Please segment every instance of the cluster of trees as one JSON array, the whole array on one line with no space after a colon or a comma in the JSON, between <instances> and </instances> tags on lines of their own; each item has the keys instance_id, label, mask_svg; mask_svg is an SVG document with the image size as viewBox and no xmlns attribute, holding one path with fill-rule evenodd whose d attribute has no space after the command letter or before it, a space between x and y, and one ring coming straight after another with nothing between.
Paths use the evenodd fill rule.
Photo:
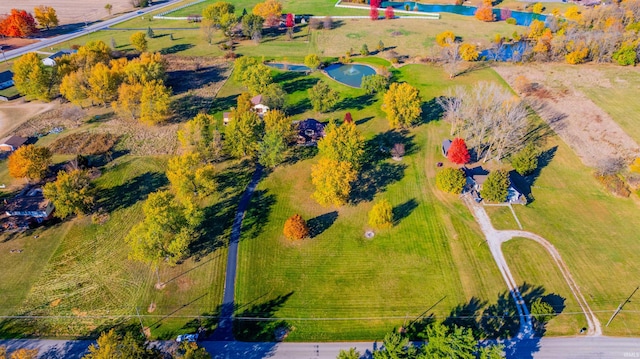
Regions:
<instances>
[{"instance_id":1,"label":"cluster of trees","mask_svg":"<svg viewBox=\"0 0 640 359\"><path fill-rule=\"evenodd\" d=\"M574 5L565 11L563 19L558 12L553 16L548 17L546 23L536 20L532 22L526 34L522 36L530 44L524 54L523 59L531 61L564 61L571 64L590 62L604 63L613 62L623 65L633 65L640 61L639 33L640 27L640 0L626 0L592 8L582 8ZM496 47L501 47L499 42Z\"/></svg>"},{"instance_id":2,"label":"cluster of trees","mask_svg":"<svg viewBox=\"0 0 640 359\"><path fill-rule=\"evenodd\" d=\"M320 161L312 167L312 182L315 186L315 190L312 196L318 203L324 206L332 205L341 206L348 202L353 182L357 179L364 154L364 139L357 129L353 121L346 121L339 125L332 119L325 129L325 137L318 142Z\"/></svg>"},{"instance_id":3,"label":"cluster of trees","mask_svg":"<svg viewBox=\"0 0 640 359\"><path fill-rule=\"evenodd\" d=\"M444 119L451 124L451 134L466 139L466 143L475 153L478 158L482 158L486 161L493 159L500 160L522 149L525 143L524 139L529 127L528 111L524 103L503 87L495 83L480 82L470 89L458 87L448 93L447 96L438 98L438 103L444 108Z\"/></svg>"},{"instance_id":4,"label":"cluster of trees","mask_svg":"<svg viewBox=\"0 0 640 359\"><path fill-rule=\"evenodd\" d=\"M145 359L156 359L167 358L166 353L161 352L158 348L149 346L145 339L141 336L127 332L123 335L112 329L110 331L102 333L95 344L93 344L89 347L89 351L82 359L128 359L132 358ZM177 359L211 359L210 354L203 348L198 347L196 343L183 342L175 352L170 354L170 358Z\"/></svg>"},{"instance_id":5,"label":"cluster of trees","mask_svg":"<svg viewBox=\"0 0 640 359\"><path fill-rule=\"evenodd\" d=\"M239 82L245 86L249 91L250 95L254 96L259 94L262 95L262 103L272 109L285 109L285 103L286 93L281 85L273 82L273 77L271 74L271 69L255 58L243 56L235 60L233 76L235 81Z\"/></svg>"},{"instance_id":6,"label":"cluster of trees","mask_svg":"<svg viewBox=\"0 0 640 359\"><path fill-rule=\"evenodd\" d=\"M233 42L234 32L234 28L238 22L238 18L235 14L235 7L231 3L220 1L208 6L203 10L201 26L202 31L209 44L212 44L213 35L217 29L220 29L229 42Z\"/></svg>"},{"instance_id":7,"label":"cluster of trees","mask_svg":"<svg viewBox=\"0 0 640 359\"><path fill-rule=\"evenodd\" d=\"M408 336L394 331L384 336L383 345L373 352L373 359L390 359L394 358L417 359L443 359L447 358L468 359L476 358L487 359L502 359L504 355L504 346L500 344L484 346L480 345L472 330L468 328L460 327L454 324L449 326L437 322L428 326L422 334L427 344L423 346L417 347L411 343ZM340 351L337 359L355 359L360 358L360 353L354 348Z\"/></svg>"},{"instance_id":8,"label":"cluster of trees","mask_svg":"<svg viewBox=\"0 0 640 359\"><path fill-rule=\"evenodd\" d=\"M339 101L339 93L328 86L325 81L319 80L313 87L308 90L308 97L311 104L314 110L322 113L330 111Z\"/></svg>"},{"instance_id":9,"label":"cluster of trees","mask_svg":"<svg viewBox=\"0 0 640 359\"><path fill-rule=\"evenodd\" d=\"M0 359L34 359L38 358L39 349L27 349L23 348L13 351L9 357L6 346L0 346Z\"/></svg>"},{"instance_id":10,"label":"cluster of trees","mask_svg":"<svg viewBox=\"0 0 640 359\"><path fill-rule=\"evenodd\" d=\"M0 17L0 35L11 37L26 37L38 31L37 24L47 29L47 30L58 25L59 21L55 9L52 7L42 5L34 8L35 19L28 11L20 9L11 9L11 12L5 16Z\"/></svg>"},{"instance_id":11,"label":"cluster of trees","mask_svg":"<svg viewBox=\"0 0 640 359\"><path fill-rule=\"evenodd\" d=\"M453 32L449 31L446 31L436 35L436 42L439 46L440 50L440 60L443 64L444 69L448 73L450 78L454 78L460 71L462 61L476 61L480 55L476 45L459 41Z\"/></svg>"}]
</instances>

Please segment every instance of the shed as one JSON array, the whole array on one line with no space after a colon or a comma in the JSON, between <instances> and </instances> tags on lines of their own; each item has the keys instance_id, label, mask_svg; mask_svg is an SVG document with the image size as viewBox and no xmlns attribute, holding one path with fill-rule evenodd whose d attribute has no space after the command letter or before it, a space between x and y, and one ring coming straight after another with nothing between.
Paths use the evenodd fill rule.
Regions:
<instances>
[{"instance_id":1,"label":"shed","mask_svg":"<svg viewBox=\"0 0 640 359\"><path fill-rule=\"evenodd\" d=\"M50 67L56 66L56 61L54 60L63 56L72 54L78 51L74 50L68 49L63 49L53 54L42 60L43 64L47 66L52 66Z\"/></svg>"},{"instance_id":2,"label":"shed","mask_svg":"<svg viewBox=\"0 0 640 359\"><path fill-rule=\"evenodd\" d=\"M0 90L1 90L14 86L13 76L13 72L11 71L5 71L0 73Z\"/></svg>"},{"instance_id":3,"label":"shed","mask_svg":"<svg viewBox=\"0 0 640 359\"><path fill-rule=\"evenodd\" d=\"M23 145L29 139L18 136L12 135L14 136L9 136L0 140L0 151L11 152L15 151L18 148Z\"/></svg>"},{"instance_id":4,"label":"shed","mask_svg":"<svg viewBox=\"0 0 640 359\"><path fill-rule=\"evenodd\" d=\"M448 152L452 143L452 141L448 139L444 139L442 143L442 148L441 146L443 156L446 157L448 156Z\"/></svg>"}]
</instances>

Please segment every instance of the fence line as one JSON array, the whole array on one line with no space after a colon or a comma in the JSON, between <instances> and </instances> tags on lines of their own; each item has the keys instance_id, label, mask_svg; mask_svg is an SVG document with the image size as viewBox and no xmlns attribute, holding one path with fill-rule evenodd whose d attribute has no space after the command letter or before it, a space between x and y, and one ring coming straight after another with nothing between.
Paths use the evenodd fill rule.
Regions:
<instances>
[{"instance_id":1,"label":"fence line","mask_svg":"<svg viewBox=\"0 0 640 359\"><path fill-rule=\"evenodd\" d=\"M154 19L176 20L187 20L187 17L167 17L163 16L180 10L197 4L205 1L207 0L198 0L193 2L185 4L176 8L169 10L163 12L153 16Z\"/></svg>"}]
</instances>

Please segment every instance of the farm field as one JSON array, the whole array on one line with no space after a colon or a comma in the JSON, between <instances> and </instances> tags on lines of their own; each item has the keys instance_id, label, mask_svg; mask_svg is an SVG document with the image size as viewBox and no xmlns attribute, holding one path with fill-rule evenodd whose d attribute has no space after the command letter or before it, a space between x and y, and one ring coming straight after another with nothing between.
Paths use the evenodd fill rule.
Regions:
<instances>
[{"instance_id":1,"label":"farm field","mask_svg":"<svg viewBox=\"0 0 640 359\"><path fill-rule=\"evenodd\" d=\"M11 9L16 7L27 10L32 13L34 8L43 4L54 8L61 25L76 24L83 24L87 21L92 22L110 16L104 7L106 3L105 1L93 0L74 1L62 0L48 0L46 3L40 0L21 0L19 4L9 1L4 1L0 2L0 14L10 13ZM116 14L122 12L131 10L132 6L129 0L109 0L108 2L113 6L112 10L112 14Z\"/></svg>"}]
</instances>

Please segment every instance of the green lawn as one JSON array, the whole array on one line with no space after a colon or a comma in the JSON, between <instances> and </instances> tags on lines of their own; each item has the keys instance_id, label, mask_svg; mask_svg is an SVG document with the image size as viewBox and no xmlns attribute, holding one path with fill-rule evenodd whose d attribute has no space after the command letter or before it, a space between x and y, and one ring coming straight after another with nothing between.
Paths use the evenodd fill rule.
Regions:
<instances>
[{"instance_id":1,"label":"green lawn","mask_svg":"<svg viewBox=\"0 0 640 359\"><path fill-rule=\"evenodd\" d=\"M273 326L286 325L293 328L287 340L348 340L381 338L391 328L409 324L424 312L444 319L454 307L475 298L488 302L494 302L505 286L486 247L478 245L482 238L472 217L456 196L444 195L434 189L435 163L441 160L438 146L448 127L436 121L412 129L406 136L412 144L411 154L398 163L388 160L380 162L371 183L360 184L364 199L358 203L339 208L322 208L311 199L310 167L317 160L313 158L278 168L260 183L246 217L240 247L236 301L241 306L235 314L241 317L269 317L276 320L262 325L240 321L238 332L241 338L267 339ZM358 98L348 110L353 114L359 128L369 140L388 130L388 125L379 109L380 102L377 98L369 99L360 90L347 88L324 78L347 98ZM397 76L420 87L425 101L441 94L451 83L439 68L411 64L402 68ZM400 220L392 229L378 232L373 239L365 239L364 233L368 228L366 216L374 198L389 198ZM281 234L284 221L294 213L299 213L322 231L313 238L299 243L289 243ZM501 81L492 70L486 69L468 74L455 80L455 84L470 84L480 80ZM302 117L310 115L320 119L341 117L343 112L320 115L305 112ZM372 146L369 151L377 151L377 146ZM357 109L359 103L367 104Z\"/></svg>"},{"instance_id":2,"label":"green lawn","mask_svg":"<svg viewBox=\"0 0 640 359\"><path fill-rule=\"evenodd\" d=\"M604 325L618 305L628 296L637 285L637 275L640 271L640 264L633 253L640 251L640 243L636 225L640 222L638 198L616 198L606 192L593 177L589 168L585 167L567 145L554 136L549 144L553 158L548 166L543 168L539 177L531 188L535 201L526 206L513 206L524 229L543 236L557 247L590 306ZM640 305L633 301L625 306L625 310L603 332L608 335L637 335L640 324ZM496 217L498 223L506 221L507 212ZM545 256L544 263L549 263Z\"/></svg>"},{"instance_id":3,"label":"green lawn","mask_svg":"<svg viewBox=\"0 0 640 359\"><path fill-rule=\"evenodd\" d=\"M546 335L573 335L578 334L581 328L586 327L586 320L579 305L553 259L543 247L529 239L515 238L503 244L504 255L519 287L527 284L534 287L541 286L548 292L544 297L545 301L553 305L555 310L560 314L550 321L546 328Z\"/></svg>"}]
</instances>

